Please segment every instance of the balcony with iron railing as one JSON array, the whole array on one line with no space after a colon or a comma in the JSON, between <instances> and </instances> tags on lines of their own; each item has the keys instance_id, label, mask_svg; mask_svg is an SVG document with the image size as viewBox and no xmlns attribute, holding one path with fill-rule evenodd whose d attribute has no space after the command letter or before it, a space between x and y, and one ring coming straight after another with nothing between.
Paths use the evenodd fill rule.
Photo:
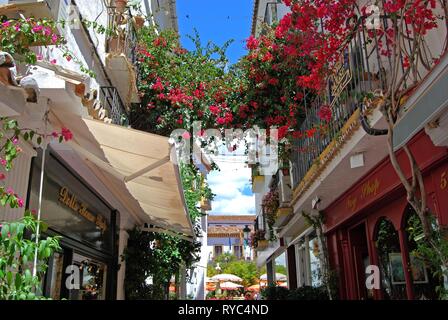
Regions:
<instances>
[{"instance_id":1,"label":"balcony with iron railing","mask_svg":"<svg viewBox=\"0 0 448 320\"><path fill-rule=\"evenodd\" d=\"M108 27L109 33L106 40L106 66L112 82L117 89L126 107L132 103L140 103L137 88L137 74L138 70L134 69L137 64L137 46L138 42L137 33L135 25L135 21L129 8L122 9L112 6L107 7L108 21Z\"/></svg>"},{"instance_id":2,"label":"balcony with iron railing","mask_svg":"<svg viewBox=\"0 0 448 320\"><path fill-rule=\"evenodd\" d=\"M389 50L388 43L385 38L385 33L379 33L374 30L367 30L365 23L360 23L360 28L353 34L332 75L328 78L326 88L323 93L314 97L309 93L304 92L305 118L300 128L303 136L294 140L291 156L291 169L293 189L297 188L314 166L327 154L329 149L336 143L342 144L346 142L347 136L344 134L349 126L357 126L359 122L360 107L367 94L376 91L386 92L391 82L393 66L392 57L381 53L379 43L386 44L384 49ZM331 108L332 116L331 121L322 120L319 116L319 111L323 105L327 105ZM385 30L390 26L390 20L386 17L381 18ZM398 73L402 74L404 70L403 61L399 61ZM423 79L429 70L419 70L419 76ZM407 45L411 46L410 40L406 38ZM312 134L305 134L312 131L316 131Z\"/></svg>"},{"instance_id":3,"label":"balcony with iron railing","mask_svg":"<svg viewBox=\"0 0 448 320\"><path fill-rule=\"evenodd\" d=\"M122 101L120 97L116 88L107 86L101 86L100 91L99 100L102 108L104 108L106 117L109 118L111 123L119 125L126 126L129 124L128 116Z\"/></svg>"},{"instance_id":4,"label":"balcony with iron railing","mask_svg":"<svg viewBox=\"0 0 448 320\"><path fill-rule=\"evenodd\" d=\"M107 7L108 17L108 30L112 30L112 34L108 38L106 51L111 53L118 54L124 54L128 59L131 64L133 64L137 61L136 56L137 34L134 24L133 16L129 8L126 8L123 13L115 7L111 6Z\"/></svg>"}]
</instances>

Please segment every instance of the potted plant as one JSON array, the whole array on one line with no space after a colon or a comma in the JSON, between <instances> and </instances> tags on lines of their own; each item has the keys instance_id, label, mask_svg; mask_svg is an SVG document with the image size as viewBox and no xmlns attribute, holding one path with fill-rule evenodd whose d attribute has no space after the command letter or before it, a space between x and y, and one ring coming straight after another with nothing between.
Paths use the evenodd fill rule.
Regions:
<instances>
[{"instance_id":1,"label":"potted plant","mask_svg":"<svg viewBox=\"0 0 448 320\"><path fill-rule=\"evenodd\" d=\"M133 18L134 26L135 24L136 28L141 28L143 27L146 20L146 19L141 9L141 0L132 0L127 4L133 9L132 14L134 15Z\"/></svg>"},{"instance_id":2,"label":"potted plant","mask_svg":"<svg viewBox=\"0 0 448 320\"><path fill-rule=\"evenodd\" d=\"M137 15L133 17L134 23L137 28L141 28L143 27L145 22L145 18L143 16Z\"/></svg>"},{"instance_id":3,"label":"potted plant","mask_svg":"<svg viewBox=\"0 0 448 320\"><path fill-rule=\"evenodd\" d=\"M115 0L115 5L117 12L122 13L124 13L125 12L128 0Z\"/></svg>"}]
</instances>

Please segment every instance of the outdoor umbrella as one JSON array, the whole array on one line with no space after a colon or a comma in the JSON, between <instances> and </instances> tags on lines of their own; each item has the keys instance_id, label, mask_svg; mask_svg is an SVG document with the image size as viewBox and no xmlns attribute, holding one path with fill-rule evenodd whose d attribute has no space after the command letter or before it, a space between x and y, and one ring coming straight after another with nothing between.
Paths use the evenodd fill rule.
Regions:
<instances>
[{"instance_id":1,"label":"outdoor umbrella","mask_svg":"<svg viewBox=\"0 0 448 320\"><path fill-rule=\"evenodd\" d=\"M244 286L231 282L227 281L220 284L220 288L223 290L235 290L239 288L241 288Z\"/></svg>"},{"instance_id":2,"label":"outdoor umbrella","mask_svg":"<svg viewBox=\"0 0 448 320\"><path fill-rule=\"evenodd\" d=\"M287 280L287 276L281 273L276 273L275 276L275 280L278 281L285 281ZM266 281L267 279L267 274L264 274L260 276L260 280Z\"/></svg>"},{"instance_id":3,"label":"outdoor umbrella","mask_svg":"<svg viewBox=\"0 0 448 320\"><path fill-rule=\"evenodd\" d=\"M221 282L227 281L236 282L242 282L242 278L239 277L235 275L231 274L219 274L212 277L210 278L213 280L215 280Z\"/></svg>"}]
</instances>

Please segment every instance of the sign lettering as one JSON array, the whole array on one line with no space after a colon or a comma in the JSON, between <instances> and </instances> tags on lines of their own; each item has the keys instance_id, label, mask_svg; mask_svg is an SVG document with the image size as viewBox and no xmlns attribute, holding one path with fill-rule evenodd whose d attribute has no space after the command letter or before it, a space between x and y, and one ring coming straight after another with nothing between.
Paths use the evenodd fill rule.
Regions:
<instances>
[{"instance_id":1,"label":"sign lettering","mask_svg":"<svg viewBox=\"0 0 448 320\"><path fill-rule=\"evenodd\" d=\"M78 200L75 195L70 193L67 187L61 187L58 200L65 205L89 221L96 224L104 232L107 228L107 224L106 220L103 216L99 215L95 215L88 210L88 206L84 203L79 201Z\"/></svg>"}]
</instances>

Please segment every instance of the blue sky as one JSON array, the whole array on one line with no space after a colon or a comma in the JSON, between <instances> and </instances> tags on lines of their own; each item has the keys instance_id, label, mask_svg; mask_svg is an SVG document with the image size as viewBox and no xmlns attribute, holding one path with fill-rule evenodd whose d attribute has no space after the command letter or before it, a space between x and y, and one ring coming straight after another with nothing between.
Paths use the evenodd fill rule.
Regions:
<instances>
[{"instance_id":1,"label":"blue sky","mask_svg":"<svg viewBox=\"0 0 448 320\"><path fill-rule=\"evenodd\" d=\"M191 41L183 35L188 34L192 35L195 27L198 30L201 37L201 41L204 45L210 40L218 45L222 45L229 39L235 40L228 49L227 54L231 63L237 62L239 58L246 53L244 40L248 38L250 33L253 5L253 0L177 0L176 2L180 34L182 45L189 50L193 47Z\"/></svg>"},{"instance_id":2,"label":"blue sky","mask_svg":"<svg viewBox=\"0 0 448 320\"><path fill-rule=\"evenodd\" d=\"M240 57L246 54L245 41L250 34L253 5L253 0L176 0L177 12L182 45L187 49L193 49L193 44L185 35L193 35L194 27L198 30L203 46L209 41L221 46L229 39L235 40L226 51L230 63L236 63ZM212 172L208 175L208 181L216 196L212 204L213 209L209 214L255 214L255 201L251 189L251 171L242 163L234 163L221 158L217 163L221 170Z\"/></svg>"}]
</instances>

